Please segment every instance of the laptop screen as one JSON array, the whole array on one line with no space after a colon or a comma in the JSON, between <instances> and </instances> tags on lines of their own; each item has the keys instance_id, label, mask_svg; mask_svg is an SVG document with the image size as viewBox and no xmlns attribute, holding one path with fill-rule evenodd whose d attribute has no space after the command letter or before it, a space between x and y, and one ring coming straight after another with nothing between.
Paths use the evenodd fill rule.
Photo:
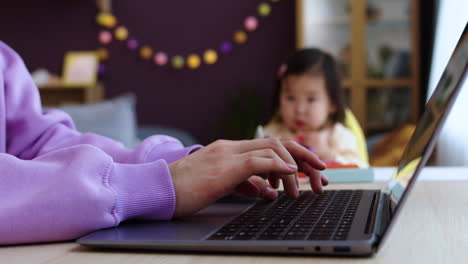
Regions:
<instances>
[{"instance_id":1,"label":"laptop screen","mask_svg":"<svg viewBox=\"0 0 468 264\"><path fill-rule=\"evenodd\" d=\"M415 182L415 177L424 165L432 151L436 138L457 95L462 86L463 82L466 80L468 59L468 34L467 25L464 30L440 79L433 94L426 105L425 111L420 119L400 161L399 165L388 183L385 191L389 194L392 201L397 206L404 196L405 192Z\"/></svg>"}]
</instances>

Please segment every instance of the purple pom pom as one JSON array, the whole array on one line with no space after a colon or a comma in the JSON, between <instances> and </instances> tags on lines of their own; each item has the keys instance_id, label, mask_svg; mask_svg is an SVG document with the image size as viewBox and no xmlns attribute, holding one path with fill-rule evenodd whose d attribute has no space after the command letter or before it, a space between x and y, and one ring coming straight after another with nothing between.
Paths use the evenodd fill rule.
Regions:
<instances>
[{"instance_id":1,"label":"purple pom pom","mask_svg":"<svg viewBox=\"0 0 468 264\"><path fill-rule=\"evenodd\" d=\"M226 41L222 43L220 49L221 52L226 54L232 51L232 47L233 47L231 43L228 41Z\"/></svg>"},{"instance_id":2,"label":"purple pom pom","mask_svg":"<svg viewBox=\"0 0 468 264\"><path fill-rule=\"evenodd\" d=\"M138 48L139 44L138 40L137 40L134 38L129 38L127 42L127 46L130 50L134 50Z\"/></svg>"},{"instance_id":3,"label":"purple pom pom","mask_svg":"<svg viewBox=\"0 0 468 264\"><path fill-rule=\"evenodd\" d=\"M102 75L103 74L106 72L106 68L104 64L100 63L102 64L99 64L98 69L98 74Z\"/></svg>"}]
</instances>

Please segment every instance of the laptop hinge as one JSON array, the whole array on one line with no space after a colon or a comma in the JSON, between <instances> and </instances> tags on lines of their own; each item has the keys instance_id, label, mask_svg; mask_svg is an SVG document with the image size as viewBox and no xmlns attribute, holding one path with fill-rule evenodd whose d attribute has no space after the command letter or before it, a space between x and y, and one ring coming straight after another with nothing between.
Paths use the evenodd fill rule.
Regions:
<instances>
[{"instance_id":1,"label":"laptop hinge","mask_svg":"<svg viewBox=\"0 0 468 264\"><path fill-rule=\"evenodd\" d=\"M380 239L387 228L392 216L391 200L389 195L385 192L381 192L380 194L380 198L381 202L379 204L377 212L378 218L377 216L376 227L376 232L375 232Z\"/></svg>"},{"instance_id":2,"label":"laptop hinge","mask_svg":"<svg viewBox=\"0 0 468 264\"><path fill-rule=\"evenodd\" d=\"M377 213L380 196L380 191L375 193L374 194L371 203L371 208L370 206L369 214L367 218L365 230L366 235L367 234L371 233L374 231L375 225L377 218Z\"/></svg>"}]
</instances>

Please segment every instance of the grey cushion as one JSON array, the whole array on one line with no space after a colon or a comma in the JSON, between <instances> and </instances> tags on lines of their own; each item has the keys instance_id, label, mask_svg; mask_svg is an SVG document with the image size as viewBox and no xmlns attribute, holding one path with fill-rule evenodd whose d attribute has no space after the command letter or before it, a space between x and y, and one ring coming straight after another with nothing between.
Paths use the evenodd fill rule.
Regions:
<instances>
[{"instance_id":1,"label":"grey cushion","mask_svg":"<svg viewBox=\"0 0 468 264\"><path fill-rule=\"evenodd\" d=\"M68 105L57 107L70 115L74 122L78 131L83 132L90 132L105 136L121 142L127 147L132 148L138 143L137 132L137 123L135 109L136 97L132 94L126 94L116 98L98 103L85 105Z\"/></svg>"},{"instance_id":2,"label":"grey cushion","mask_svg":"<svg viewBox=\"0 0 468 264\"><path fill-rule=\"evenodd\" d=\"M197 140L190 134L187 132L181 129L169 127L159 126L141 126L138 128L137 135L138 133L138 138L143 139L150 136L155 135L167 135L176 138L181 141L181 143L185 146L189 146L193 145L198 144Z\"/></svg>"}]
</instances>

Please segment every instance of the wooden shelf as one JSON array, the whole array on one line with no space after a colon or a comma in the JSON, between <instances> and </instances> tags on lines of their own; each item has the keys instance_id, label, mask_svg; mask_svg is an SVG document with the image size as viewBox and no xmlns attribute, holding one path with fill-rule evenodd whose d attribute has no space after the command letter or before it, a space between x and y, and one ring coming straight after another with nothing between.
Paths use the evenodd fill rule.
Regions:
<instances>
[{"instance_id":1,"label":"wooden shelf","mask_svg":"<svg viewBox=\"0 0 468 264\"><path fill-rule=\"evenodd\" d=\"M409 79L370 79L365 81L365 85L369 87L370 88L389 88L387 87L396 88L407 88L412 86L413 84L413 80Z\"/></svg>"},{"instance_id":2,"label":"wooden shelf","mask_svg":"<svg viewBox=\"0 0 468 264\"><path fill-rule=\"evenodd\" d=\"M390 13L385 5L376 5L380 12L386 16L372 23L368 18L368 6L366 0L342 1L342 5L330 4L330 0L296 0L296 16L297 48L312 47L317 47L332 53L337 59L341 58L340 64L346 64L348 74L342 83L345 89L350 107L366 133L377 130L394 129L396 124L379 124L368 122L368 117L373 117L369 120L383 120L388 111L381 111L375 114L370 107L377 102L369 101L370 91L385 89L385 94L392 95L394 91L397 96L402 93L400 89L408 89L407 104L401 105L401 101L397 99L399 105L394 105L398 109L402 109L401 115L408 115L408 121L415 123L419 117L420 93L419 58L420 60L419 39L419 4L421 0L405 0L397 1L402 8L410 10L410 13ZM349 36L335 35L332 31L324 38L312 37L313 31L311 27L349 24ZM395 25L399 28L406 25L408 34L402 35L403 41L408 43L406 54L401 51L400 39L389 38L398 43L379 39L383 36L389 37ZM382 72L397 72L401 70L408 76L400 78L385 78L379 79L369 75L369 65ZM396 51L401 53L385 64L378 59L380 55L378 48L386 47L391 51ZM391 100L383 100L382 107L390 109L395 102ZM323 14L339 14L336 16L314 15L319 5ZM349 9L349 14L340 15L344 8ZM395 69L390 67L400 67Z\"/></svg>"},{"instance_id":3,"label":"wooden shelf","mask_svg":"<svg viewBox=\"0 0 468 264\"><path fill-rule=\"evenodd\" d=\"M349 80L346 80L342 81L342 86L346 88L350 88L351 86L351 81Z\"/></svg>"},{"instance_id":4,"label":"wooden shelf","mask_svg":"<svg viewBox=\"0 0 468 264\"><path fill-rule=\"evenodd\" d=\"M98 102L102 100L104 95L104 89L102 84L97 84L93 86L64 86L57 84L52 85L40 86L39 89L41 100L43 106L58 106L68 104L86 104Z\"/></svg>"}]
</instances>

